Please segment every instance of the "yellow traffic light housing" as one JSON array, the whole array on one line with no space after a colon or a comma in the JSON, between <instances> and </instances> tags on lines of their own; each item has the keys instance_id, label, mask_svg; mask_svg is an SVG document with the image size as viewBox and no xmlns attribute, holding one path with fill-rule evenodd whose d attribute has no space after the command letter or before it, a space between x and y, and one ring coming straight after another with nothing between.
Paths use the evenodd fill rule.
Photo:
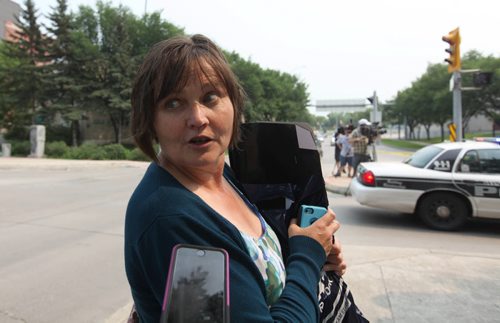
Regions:
<instances>
[{"instance_id":1,"label":"yellow traffic light housing","mask_svg":"<svg viewBox=\"0 0 500 323\"><path fill-rule=\"evenodd\" d=\"M460 38L459 27L449 32L448 35L442 37L442 40L448 43L451 46L447 49L444 50L449 53L449 58L445 59L448 64L448 72L451 73L457 71L461 69L460 48L460 44L461 40Z\"/></svg>"}]
</instances>

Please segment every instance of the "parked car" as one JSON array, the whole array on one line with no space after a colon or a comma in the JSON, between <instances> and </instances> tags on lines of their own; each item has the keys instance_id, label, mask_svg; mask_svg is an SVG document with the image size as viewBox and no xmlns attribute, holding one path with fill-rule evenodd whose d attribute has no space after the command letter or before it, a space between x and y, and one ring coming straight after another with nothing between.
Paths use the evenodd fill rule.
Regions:
<instances>
[{"instance_id":1,"label":"parked car","mask_svg":"<svg viewBox=\"0 0 500 323\"><path fill-rule=\"evenodd\" d=\"M481 218L500 219L500 146L494 143L469 141L456 143L445 143L430 145L419 150L402 163L374 162L362 163L358 170L358 175L351 183L351 190L354 197L360 204L407 213L416 213L424 223L435 229L446 230L455 230L460 228L471 218Z\"/></svg>"},{"instance_id":2,"label":"parked car","mask_svg":"<svg viewBox=\"0 0 500 323\"><path fill-rule=\"evenodd\" d=\"M314 136L314 140L318 151L318 154L319 152L321 159L323 156L322 141L319 140L315 132Z\"/></svg>"},{"instance_id":3,"label":"parked car","mask_svg":"<svg viewBox=\"0 0 500 323\"><path fill-rule=\"evenodd\" d=\"M324 134L318 131L315 131L314 134L316 138L317 141L322 144L324 140Z\"/></svg>"}]
</instances>

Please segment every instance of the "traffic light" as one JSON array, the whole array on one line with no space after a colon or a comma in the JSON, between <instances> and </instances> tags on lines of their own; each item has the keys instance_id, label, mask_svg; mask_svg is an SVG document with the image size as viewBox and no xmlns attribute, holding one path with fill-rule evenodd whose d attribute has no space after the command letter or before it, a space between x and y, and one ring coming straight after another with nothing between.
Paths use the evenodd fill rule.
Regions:
<instances>
[{"instance_id":1,"label":"traffic light","mask_svg":"<svg viewBox=\"0 0 500 323\"><path fill-rule=\"evenodd\" d=\"M448 35L442 37L442 40L449 43L450 47L444 50L449 54L449 58L444 60L449 64L448 68L448 72L451 73L455 71L460 70L461 66L460 51L460 41L461 41L460 37L459 28L457 28L449 32Z\"/></svg>"}]
</instances>

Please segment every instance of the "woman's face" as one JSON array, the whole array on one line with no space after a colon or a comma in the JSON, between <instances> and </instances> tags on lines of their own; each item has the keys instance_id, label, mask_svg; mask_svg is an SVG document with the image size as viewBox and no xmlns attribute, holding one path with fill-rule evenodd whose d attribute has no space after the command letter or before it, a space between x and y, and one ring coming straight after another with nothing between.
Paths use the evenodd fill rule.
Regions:
<instances>
[{"instance_id":1,"label":"woman's face","mask_svg":"<svg viewBox=\"0 0 500 323\"><path fill-rule=\"evenodd\" d=\"M192 72L185 87L176 93L172 93L161 101L155 109L154 129L161 148L161 155L164 162L178 168L196 168L219 165L224 162L224 154L231 140L234 114L233 106L224 87L217 78L212 68L206 66L207 77L202 72L200 78L197 73Z\"/></svg>"}]
</instances>

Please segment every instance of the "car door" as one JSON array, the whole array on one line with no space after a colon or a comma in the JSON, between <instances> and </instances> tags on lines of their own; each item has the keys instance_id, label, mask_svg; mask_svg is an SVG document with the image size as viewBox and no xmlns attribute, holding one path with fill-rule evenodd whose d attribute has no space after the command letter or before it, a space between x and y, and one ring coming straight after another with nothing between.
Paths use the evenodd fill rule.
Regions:
<instances>
[{"instance_id":1,"label":"car door","mask_svg":"<svg viewBox=\"0 0 500 323\"><path fill-rule=\"evenodd\" d=\"M461 189L467 191L472 197L476 209L475 216L489 218L500 218L500 149L470 149L464 153L455 170L453 177L455 185Z\"/></svg>"}]
</instances>

